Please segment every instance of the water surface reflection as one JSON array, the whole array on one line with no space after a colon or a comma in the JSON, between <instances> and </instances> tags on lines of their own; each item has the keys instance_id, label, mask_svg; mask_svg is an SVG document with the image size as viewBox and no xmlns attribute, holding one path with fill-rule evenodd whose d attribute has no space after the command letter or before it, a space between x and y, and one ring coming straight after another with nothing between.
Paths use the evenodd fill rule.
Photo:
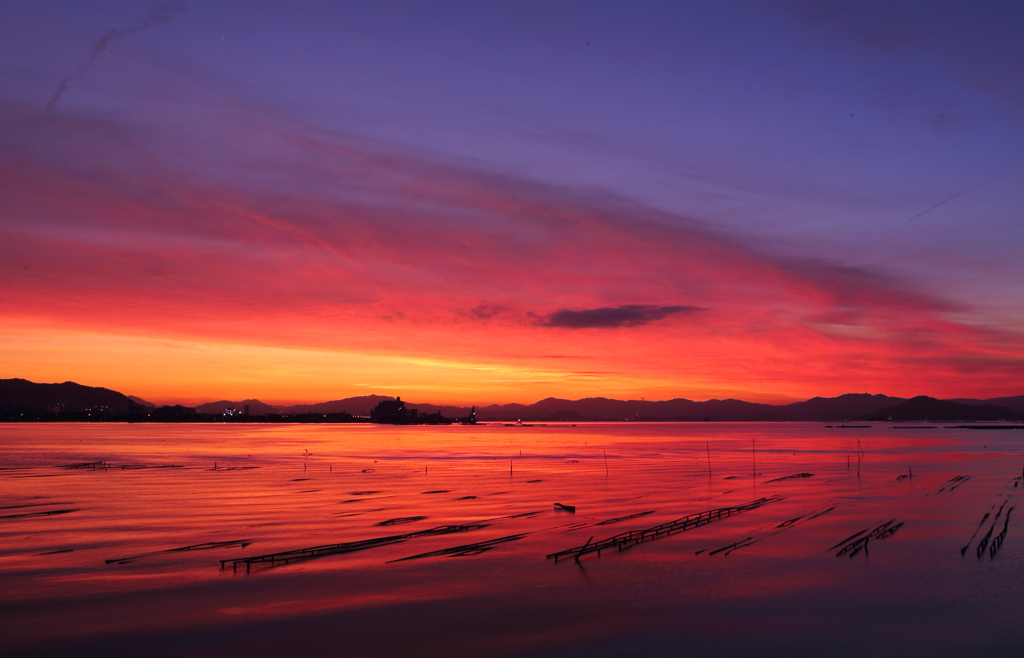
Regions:
<instances>
[{"instance_id":1,"label":"water surface reflection","mask_svg":"<svg viewBox=\"0 0 1024 658\"><path fill-rule=\"evenodd\" d=\"M963 651L1022 650L1024 532L1019 525L1023 432L956 429L836 429L814 424L696 424L650 423L533 427L452 427L36 424L0 426L0 630L11 655L280 655L449 655L580 656L787 653L798 655L952 655ZM625 547L555 561L544 556L655 528L674 528ZM339 545L302 559L220 569L220 561ZM702 523L675 523L696 513L745 507L755 500L764 503Z\"/></svg>"}]
</instances>

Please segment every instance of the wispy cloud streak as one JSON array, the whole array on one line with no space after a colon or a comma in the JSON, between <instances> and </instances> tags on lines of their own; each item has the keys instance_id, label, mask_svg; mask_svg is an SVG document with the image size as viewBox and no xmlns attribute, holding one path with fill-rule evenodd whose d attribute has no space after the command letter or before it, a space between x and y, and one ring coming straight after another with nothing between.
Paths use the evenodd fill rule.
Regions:
<instances>
[{"instance_id":1,"label":"wispy cloud streak","mask_svg":"<svg viewBox=\"0 0 1024 658\"><path fill-rule=\"evenodd\" d=\"M939 207L957 198L995 182L998 178L997 179L980 184L947 197L924 210L908 218L908 222L929 213Z\"/></svg>"},{"instance_id":2,"label":"wispy cloud streak","mask_svg":"<svg viewBox=\"0 0 1024 658\"><path fill-rule=\"evenodd\" d=\"M47 112L52 112L72 82L81 78L91 71L100 55L104 52L112 41L132 36L140 32L154 28L169 22L175 14L185 11L185 0L175 0L168 2L163 2L155 5L147 15L137 20L125 28L112 28L103 33L96 41L92 43L87 57L70 76L61 79L53 92L46 105Z\"/></svg>"}]
</instances>

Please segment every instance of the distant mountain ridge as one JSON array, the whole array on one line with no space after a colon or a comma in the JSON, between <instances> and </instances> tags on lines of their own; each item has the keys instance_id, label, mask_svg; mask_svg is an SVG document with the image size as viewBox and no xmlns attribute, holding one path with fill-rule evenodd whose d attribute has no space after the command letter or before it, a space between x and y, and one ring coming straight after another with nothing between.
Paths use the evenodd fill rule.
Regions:
<instances>
[{"instance_id":1,"label":"distant mountain ridge","mask_svg":"<svg viewBox=\"0 0 1024 658\"><path fill-rule=\"evenodd\" d=\"M967 405L989 405L999 407L1020 413L1024 413L1024 395L1019 396L1005 397L994 398L985 400L978 399L956 398L947 401Z\"/></svg>"},{"instance_id":2,"label":"distant mountain ridge","mask_svg":"<svg viewBox=\"0 0 1024 658\"><path fill-rule=\"evenodd\" d=\"M917 396L898 405L882 409L863 416L857 420L891 420L895 422L929 420L961 420L984 421L1011 420L1024 420L1024 414L1003 408L990 405L972 405L962 404L947 400L939 400L925 396Z\"/></svg>"},{"instance_id":3,"label":"distant mountain ridge","mask_svg":"<svg viewBox=\"0 0 1024 658\"><path fill-rule=\"evenodd\" d=\"M53 383L36 383L16 378L0 380L0 407L21 408L58 409L65 411L111 410L123 413L127 412L137 403L121 393L106 388L85 386L73 382Z\"/></svg>"},{"instance_id":4,"label":"distant mountain ridge","mask_svg":"<svg viewBox=\"0 0 1024 658\"><path fill-rule=\"evenodd\" d=\"M196 412L203 414L224 414L227 409L233 409L239 414L243 413L248 405L250 415L262 415L278 413L278 407L260 401L255 399L248 399L240 401L232 401L224 400L213 402L204 403L195 407Z\"/></svg>"},{"instance_id":5,"label":"distant mountain ridge","mask_svg":"<svg viewBox=\"0 0 1024 658\"><path fill-rule=\"evenodd\" d=\"M313 404L304 404L278 407L278 412L284 414L295 414L318 413L326 414L333 413L348 413L354 416L368 416L371 409L381 401L395 399L389 396L369 395L342 399Z\"/></svg>"},{"instance_id":6,"label":"distant mountain ridge","mask_svg":"<svg viewBox=\"0 0 1024 658\"><path fill-rule=\"evenodd\" d=\"M732 399L695 401L680 398L660 401L620 400L598 397L575 400L548 398L526 405L517 403L476 407L477 417L480 421L580 422L585 421L797 421L891 420L895 422L921 420L1024 420L1024 395L981 400L960 398L945 401L921 395L910 399L865 393L843 395L833 398L818 397L785 405L772 405ZM104 388L83 386L72 382L57 384L38 384L22 379L0 380L0 408L9 411L18 408L57 409L79 411L103 407L123 413L151 403ZM268 404L256 399L237 401L222 400L198 405L196 411L202 414L220 414L232 407L240 414L248 404L250 415L283 414L287 415L348 413L354 416L366 416L379 401L395 399L389 396L369 395L334 400L321 403L283 406ZM439 413L450 418L466 417L471 407L406 402L406 407L424 413Z\"/></svg>"},{"instance_id":7,"label":"distant mountain ridge","mask_svg":"<svg viewBox=\"0 0 1024 658\"><path fill-rule=\"evenodd\" d=\"M512 404L477 407L477 417L482 420L572 421L577 420L693 421L712 420L747 421L822 421L851 419L904 401L904 399L881 395L847 394L836 398L818 398L786 405L771 405L731 399L698 402L680 398L662 401L631 400L627 401L604 398L587 398L579 400L548 398L531 405Z\"/></svg>"}]
</instances>

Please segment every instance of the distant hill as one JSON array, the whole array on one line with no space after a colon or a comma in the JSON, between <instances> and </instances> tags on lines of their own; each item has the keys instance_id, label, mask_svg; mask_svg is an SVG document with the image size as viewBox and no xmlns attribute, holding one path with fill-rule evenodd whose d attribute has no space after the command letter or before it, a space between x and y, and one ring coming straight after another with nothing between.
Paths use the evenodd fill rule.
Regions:
<instances>
[{"instance_id":1,"label":"distant hill","mask_svg":"<svg viewBox=\"0 0 1024 658\"><path fill-rule=\"evenodd\" d=\"M788 419L802 421L832 421L856 419L902 403L906 399L878 394L874 395L866 394L845 394L835 398L815 397L803 402L789 404L785 408Z\"/></svg>"},{"instance_id":2,"label":"distant hill","mask_svg":"<svg viewBox=\"0 0 1024 658\"><path fill-rule=\"evenodd\" d=\"M128 398L140 406L144 407L155 408L159 405L155 404L133 395L127 395Z\"/></svg>"},{"instance_id":3,"label":"distant hill","mask_svg":"<svg viewBox=\"0 0 1024 658\"><path fill-rule=\"evenodd\" d=\"M628 420L702 420L707 417L717 420L782 420L778 407L735 400L712 400L704 402L695 402L684 399L661 401L632 400L626 401L604 398L587 398L575 401L555 398L547 398L531 405L494 405L477 408L477 417L482 420L514 420L518 419L536 421L564 419L568 421L577 420L617 421Z\"/></svg>"},{"instance_id":4,"label":"distant hill","mask_svg":"<svg viewBox=\"0 0 1024 658\"><path fill-rule=\"evenodd\" d=\"M167 422L171 422L186 419L197 419L197 413L195 408L177 405L171 406L162 406L155 409L149 414L152 418L161 420Z\"/></svg>"},{"instance_id":5,"label":"distant hill","mask_svg":"<svg viewBox=\"0 0 1024 658\"><path fill-rule=\"evenodd\" d=\"M516 403L511 403L504 405L490 405L477 408L477 418L480 420L516 420L520 419L537 420L529 412L530 406Z\"/></svg>"},{"instance_id":6,"label":"distant hill","mask_svg":"<svg viewBox=\"0 0 1024 658\"><path fill-rule=\"evenodd\" d=\"M857 420L888 419L895 421L973 421L1024 420L1024 414L989 405L969 405L923 396L917 396L898 405L886 408L864 416Z\"/></svg>"},{"instance_id":7,"label":"distant hill","mask_svg":"<svg viewBox=\"0 0 1024 658\"><path fill-rule=\"evenodd\" d=\"M58 408L62 411L108 410L123 413L128 411L135 404L128 397L118 392L105 388L85 386L71 382L49 384L32 382L22 379L0 379L0 406L11 408L54 409Z\"/></svg>"},{"instance_id":8,"label":"distant hill","mask_svg":"<svg viewBox=\"0 0 1024 658\"><path fill-rule=\"evenodd\" d=\"M406 402L406 408L411 409L415 409L419 413L430 414L439 413L448 418L461 418L469 415L473 406L466 407L450 405L439 405L428 403Z\"/></svg>"},{"instance_id":9,"label":"distant hill","mask_svg":"<svg viewBox=\"0 0 1024 658\"><path fill-rule=\"evenodd\" d=\"M304 404L280 407L279 412L283 414L296 414L319 413L325 414L336 413L348 413L354 416L368 416L372 408L382 400L393 400L394 398L389 396L369 395L342 399L313 404ZM416 408L408 403L406 407Z\"/></svg>"},{"instance_id":10,"label":"distant hill","mask_svg":"<svg viewBox=\"0 0 1024 658\"><path fill-rule=\"evenodd\" d=\"M821 421L853 419L903 401L903 399L880 395L849 394L834 398L817 398L788 405L768 405L732 399L697 402L681 398L664 401L631 400L627 401L604 398L588 398L575 401L555 398L548 398L531 405L495 405L477 408L477 415L482 420L513 420L518 419L534 421L623 420L699 421L706 419L717 421Z\"/></svg>"},{"instance_id":11,"label":"distant hill","mask_svg":"<svg viewBox=\"0 0 1024 658\"><path fill-rule=\"evenodd\" d=\"M986 405L1004 408L1019 413L1024 413L1024 395L1020 396L1003 397L984 400L978 399L956 398L949 400L951 402L968 405Z\"/></svg>"},{"instance_id":12,"label":"distant hill","mask_svg":"<svg viewBox=\"0 0 1024 658\"><path fill-rule=\"evenodd\" d=\"M295 405L281 408L281 414L332 413L346 413L356 416L369 416L370 412L379 402L387 400L395 400L393 396L367 395L307 405ZM406 409L415 409L418 413L427 414L440 413L447 418L459 418L467 416L472 408L448 405L438 405L430 403L418 403L405 400Z\"/></svg>"},{"instance_id":13,"label":"distant hill","mask_svg":"<svg viewBox=\"0 0 1024 658\"><path fill-rule=\"evenodd\" d=\"M239 414L243 413L246 405L249 405L249 413L254 416L279 413L278 408L273 405L267 404L255 399L248 399L241 401L230 401L224 400L213 402L204 403L195 407L196 412L203 414L223 414L226 409L231 408L235 409Z\"/></svg>"},{"instance_id":14,"label":"distant hill","mask_svg":"<svg viewBox=\"0 0 1024 658\"><path fill-rule=\"evenodd\" d=\"M579 413L571 409L559 409L540 419L549 422L582 422L588 420Z\"/></svg>"}]
</instances>

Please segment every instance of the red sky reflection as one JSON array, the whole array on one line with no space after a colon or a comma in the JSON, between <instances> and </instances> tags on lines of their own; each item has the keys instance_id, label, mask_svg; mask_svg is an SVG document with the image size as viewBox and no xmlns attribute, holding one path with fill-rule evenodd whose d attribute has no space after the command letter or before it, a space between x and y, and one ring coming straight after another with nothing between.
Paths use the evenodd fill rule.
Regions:
<instances>
[{"instance_id":1,"label":"red sky reflection","mask_svg":"<svg viewBox=\"0 0 1024 658\"><path fill-rule=\"evenodd\" d=\"M146 645L170 654L221 655L231 646L264 656L291 645L310 655L344 646L364 655L521 655L652 641L651 655L677 655L658 638L683 638L709 648L745 645L786 648L805 656L841 645L868 654L883 646L942 653L942 647L969 645L982 635L1016 647L1021 598L1007 577L1021 556L1020 527L1012 520L996 554L987 549L1020 499L1017 438L1012 433L937 428L909 432L880 426L849 431L802 423L616 424L514 428L501 426L412 428L353 425L314 427L209 426L199 431L178 426L48 424L45 435L32 425L8 426L2 449L0 538L0 624L9 652L103 651L112 656L135 655ZM764 506L623 549L554 561L544 556L705 511L739 505L770 497ZM218 562L316 546L347 544L463 523L474 526L459 533L411 537L365 549L292 563L221 569ZM871 539L866 552L838 556L835 547L887 522L902 524L893 535ZM519 537L478 551L407 558L509 537ZM62 464L101 459L112 465L109 470L65 469ZM176 552L167 549L241 540L246 543ZM936 622L954 617L949 632L934 633ZM73 510L29 518L6 514ZM575 514L554 509L552 502L575 505ZM963 606L961 600L985 600L986 606ZM756 438L756 478L750 441Z\"/></svg>"}]
</instances>

